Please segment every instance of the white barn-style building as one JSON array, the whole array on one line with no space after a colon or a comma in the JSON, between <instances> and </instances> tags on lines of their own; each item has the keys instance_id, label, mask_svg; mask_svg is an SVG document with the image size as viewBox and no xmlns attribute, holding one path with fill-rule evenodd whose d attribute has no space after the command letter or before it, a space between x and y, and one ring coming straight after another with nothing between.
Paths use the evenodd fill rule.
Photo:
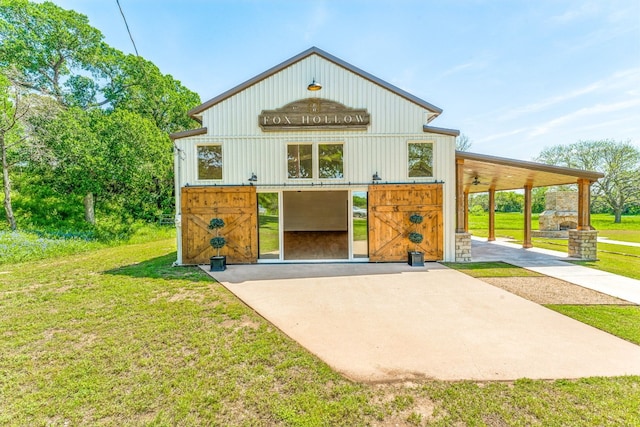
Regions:
<instances>
[{"instance_id":1,"label":"white barn-style building","mask_svg":"<svg viewBox=\"0 0 640 427\"><path fill-rule=\"evenodd\" d=\"M590 184L602 175L594 173L455 151L457 131L429 125L443 110L321 50L313 47L187 112L203 127L170 135L175 145L176 225L178 229L178 265L207 263L214 250L209 244L213 232L207 228L212 217L223 218L226 226L219 231L228 241L222 252L230 263L335 261L346 262L406 262L408 251L419 250L427 261L470 260L465 204L469 193L517 188L530 192L533 186L578 183L582 194L581 220L577 231L589 232L588 195ZM407 235L414 230L425 236L421 244L410 243ZM425 219L421 224L412 224L408 217L417 213ZM480 170L483 184L478 186Z\"/></svg>"}]
</instances>

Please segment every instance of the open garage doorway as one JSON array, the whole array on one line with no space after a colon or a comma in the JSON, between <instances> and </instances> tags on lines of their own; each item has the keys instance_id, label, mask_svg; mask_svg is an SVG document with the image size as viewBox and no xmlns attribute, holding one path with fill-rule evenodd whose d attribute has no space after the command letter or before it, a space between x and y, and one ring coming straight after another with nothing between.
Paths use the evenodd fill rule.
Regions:
<instances>
[{"instance_id":1,"label":"open garage doorway","mask_svg":"<svg viewBox=\"0 0 640 427\"><path fill-rule=\"evenodd\" d=\"M349 191L284 191L282 195L283 199L283 255L285 260L349 260Z\"/></svg>"}]
</instances>

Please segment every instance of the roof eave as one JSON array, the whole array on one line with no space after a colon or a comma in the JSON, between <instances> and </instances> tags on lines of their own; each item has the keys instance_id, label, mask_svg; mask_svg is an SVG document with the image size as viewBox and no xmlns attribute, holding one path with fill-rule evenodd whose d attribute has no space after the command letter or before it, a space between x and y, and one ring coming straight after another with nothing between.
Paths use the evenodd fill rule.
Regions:
<instances>
[{"instance_id":1,"label":"roof eave","mask_svg":"<svg viewBox=\"0 0 640 427\"><path fill-rule=\"evenodd\" d=\"M202 128L191 129L174 133L170 134L169 136L171 140L175 140L177 139L184 138L192 136L202 135L207 133L207 128L205 127L200 127Z\"/></svg>"},{"instance_id":2,"label":"roof eave","mask_svg":"<svg viewBox=\"0 0 640 427\"><path fill-rule=\"evenodd\" d=\"M455 129L451 129L435 127L424 125L422 130L426 133L431 133L447 135L456 137L460 135L460 131Z\"/></svg>"},{"instance_id":3,"label":"roof eave","mask_svg":"<svg viewBox=\"0 0 640 427\"><path fill-rule=\"evenodd\" d=\"M595 181L605 176L600 172L571 168L528 161L519 160L462 151L456 151L456 158L480 161L482 161L509 166L525 168L564 175L587 179Z\"/></svg>"}]
</instances>

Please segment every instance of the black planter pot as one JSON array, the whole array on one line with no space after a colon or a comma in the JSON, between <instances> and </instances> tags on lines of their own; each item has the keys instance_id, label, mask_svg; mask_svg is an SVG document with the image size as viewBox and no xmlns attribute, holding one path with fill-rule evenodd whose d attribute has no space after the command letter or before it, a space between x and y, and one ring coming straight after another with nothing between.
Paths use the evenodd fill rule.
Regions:
<instances>
[{"instance_id":1,"label":"black planter pot","mask_svg":"<svg viewBox=\"0 0 640 427\"><path fill-rule=\"evenodd\" d=\"M226 256L212 256L214 257L210 257L210 271L224 271L226 268Z\"/></svg>"},{"instance_id":2,"label":"black planter pot","mask_svg":"<svg viewBox=\"0 0 640 427\"><path fill-rule=\"evenodd\" d=\"M408 253L408 263L410 266L414 266L416 267L420 266L424 266L424 253L421 252L411 251L409 252Z\"/></svg>"}]
</instances>

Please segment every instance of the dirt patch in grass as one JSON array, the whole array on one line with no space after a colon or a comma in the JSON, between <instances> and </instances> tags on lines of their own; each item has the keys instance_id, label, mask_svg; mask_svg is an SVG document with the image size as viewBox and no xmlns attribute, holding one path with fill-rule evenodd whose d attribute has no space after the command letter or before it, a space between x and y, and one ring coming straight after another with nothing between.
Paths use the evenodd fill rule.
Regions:
<instances>
[{"instance_id":1,"label":"dirt patch in grass","mask_svg":"<svg viewBox=\"0 0 640 427\"><path fill-rule=\"evenodd\" d=\"M545 276L539 276L537 277L481 277L480 280L539 304L558 304L581 305L635 305L633 303L586 288L558 279Z\"/></svg>"}]
</instances>

